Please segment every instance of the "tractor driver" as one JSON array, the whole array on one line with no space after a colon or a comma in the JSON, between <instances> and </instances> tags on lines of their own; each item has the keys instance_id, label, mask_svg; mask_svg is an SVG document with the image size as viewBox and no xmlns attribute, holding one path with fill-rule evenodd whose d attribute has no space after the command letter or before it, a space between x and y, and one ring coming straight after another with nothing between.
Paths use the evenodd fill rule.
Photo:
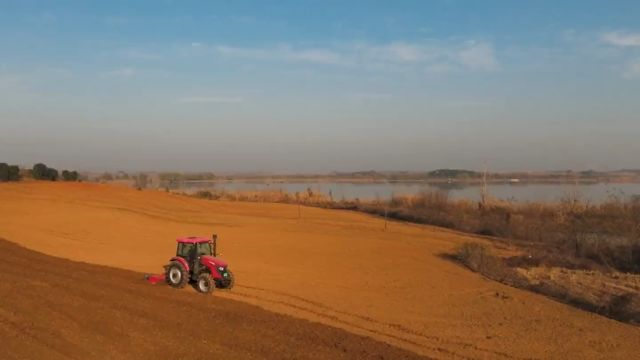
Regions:
<instances>
[{"instance_id":1,"label":"tractor driver","mask_svg":"<svg viewBox=\"0 0 640 360\"><path fill-rule=\"evenodd\" d=\"M199 269L199 258L196 244L191 244L191 246L188 252L188 258L187 260L190 267L193 271L194 274L197 274Z\"/></svg>"}]
</instances>

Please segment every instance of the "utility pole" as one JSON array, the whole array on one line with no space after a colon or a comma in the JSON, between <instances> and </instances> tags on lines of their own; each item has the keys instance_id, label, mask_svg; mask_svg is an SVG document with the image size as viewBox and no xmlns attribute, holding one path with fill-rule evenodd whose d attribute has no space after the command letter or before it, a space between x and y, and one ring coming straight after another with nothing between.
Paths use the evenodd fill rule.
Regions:
<instances>
[{"instance_id":1,"label":"utility pole","mask_svg":"<svg viewBox=\"0 0 640 360\"><path fill-rule=\"evenodd\" d=\"M481 198L481 203L483 207L487 207L486 206L488 199L487 177L487 166L485 161L482 177Z\"/></svg>"},{"instance_id":2,"label":"utility pole","mask_svg":"<svg viewBox=\"0 0 640 360\"><path fill-rule=\"evenodd\" d=\"M387 231L388 224L387 215L387 206L385 206L384 209L384 231Z\"/></svg>"}]
</instances>

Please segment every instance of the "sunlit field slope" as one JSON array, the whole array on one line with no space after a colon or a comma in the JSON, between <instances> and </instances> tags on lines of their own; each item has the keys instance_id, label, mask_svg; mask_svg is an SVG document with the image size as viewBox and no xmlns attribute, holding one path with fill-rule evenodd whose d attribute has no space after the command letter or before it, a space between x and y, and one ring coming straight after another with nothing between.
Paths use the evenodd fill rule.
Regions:
<instances>
[{"instance_id":1,"label":"sunlit field slope","mask_svg":"<svg viewBox=\"0 0 640 360\"><path fill-rule=\"evenodd\" d=\"M352 334L340 329L270 312L254 306L231 300L198 296L186 296L165 287L150 287L139 281L143 274L130 271L75 262L38 253L0 239L0 252L8 254L0 264L0 272L4 275L0 284L0 335L3 340L0 350L0 359L209 359L215 358L236 359L365 359L396 358L419 359L417 355L375 340Z\"/></svg>"},{"instance_id":2,"label":"sunlit field slope","mask_svg":"<svg viewBox=\"0 0 640 360\"><path fill-rule=\"evenodd\" d=\"M538 295L515 289L485 279L442 257L471 237L432 227L391 223L385 232L383 220L358 213L302 207L300 219L296 205L206 201L153 190L141 191L115 186L79 183L24 182L0 185L0 236L41 252L70 259L142 272L159 272L175 250L175 237L218 233L220 250L238 278L236 288L229 292L217 291L207 302L228 298L254 304L269 310L333 326L436 358L509 359L589 359L634 358L640 351L640 329L573 308ZM170 290L188 298L200 295L191 290Z\"/></svg>"}]
</instances>

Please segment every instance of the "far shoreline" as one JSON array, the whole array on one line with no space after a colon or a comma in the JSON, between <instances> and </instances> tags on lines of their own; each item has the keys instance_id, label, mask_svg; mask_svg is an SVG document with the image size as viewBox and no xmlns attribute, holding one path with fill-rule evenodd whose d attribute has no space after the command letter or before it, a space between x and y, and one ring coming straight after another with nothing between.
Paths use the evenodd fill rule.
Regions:
<instances>
[{"instance_id":1,"label":"far shoreline","mask_svg":"<svg viewBox=\"0 0 640 360\"><path fill-rule=\"evenodd\" d=\"M336 183L359 184L431 184L440 185L444 184L476 186L480 186L485 182L481 179L396 179L356 178L306 177L278 177L274 178L270 177L262 177L258 178L254 177L226 177L224 178L201 180L174 180L173 182L180 184L217 183L310 183ZM570 179L517 179L517 181L510 179L487 179L485 184L492 185L512 185L516 186L523 185L539 184L558 185L575 184L584 185L607 184L640 184L640 178L624 179L613 178L603 179ZM172 182L165 179L163 182Z\"/></svg>"}]
</instances>

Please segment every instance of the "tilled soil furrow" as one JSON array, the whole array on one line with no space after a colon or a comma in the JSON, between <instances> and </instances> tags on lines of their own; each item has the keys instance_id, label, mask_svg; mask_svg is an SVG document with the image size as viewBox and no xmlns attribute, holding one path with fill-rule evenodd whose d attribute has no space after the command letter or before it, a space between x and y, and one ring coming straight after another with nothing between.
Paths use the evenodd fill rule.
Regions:
<instances>
[{"instance_id":1,"label":"tilled soil furrow","mask_svg":"<svg viewBox=\"0 0 640 360\"><path fill-rule=\"evenodd\" d=\"M191 290L178 291L165 286L152 286L144 282L142 275L129 271L80 263L48 256L31 251L9 242L0 239L0 253L10 255L8 260L0 264L0 272L4 274L0 288L0 334L4 338L0 353L1 359L72 358L82 359L101 358L207 358L218 357L240 359L347 359L351 358L368 359L417 359L422 357L407 351L335 328L276 314L232 300L200 295Z\"/></svg>"}]
</instances>

